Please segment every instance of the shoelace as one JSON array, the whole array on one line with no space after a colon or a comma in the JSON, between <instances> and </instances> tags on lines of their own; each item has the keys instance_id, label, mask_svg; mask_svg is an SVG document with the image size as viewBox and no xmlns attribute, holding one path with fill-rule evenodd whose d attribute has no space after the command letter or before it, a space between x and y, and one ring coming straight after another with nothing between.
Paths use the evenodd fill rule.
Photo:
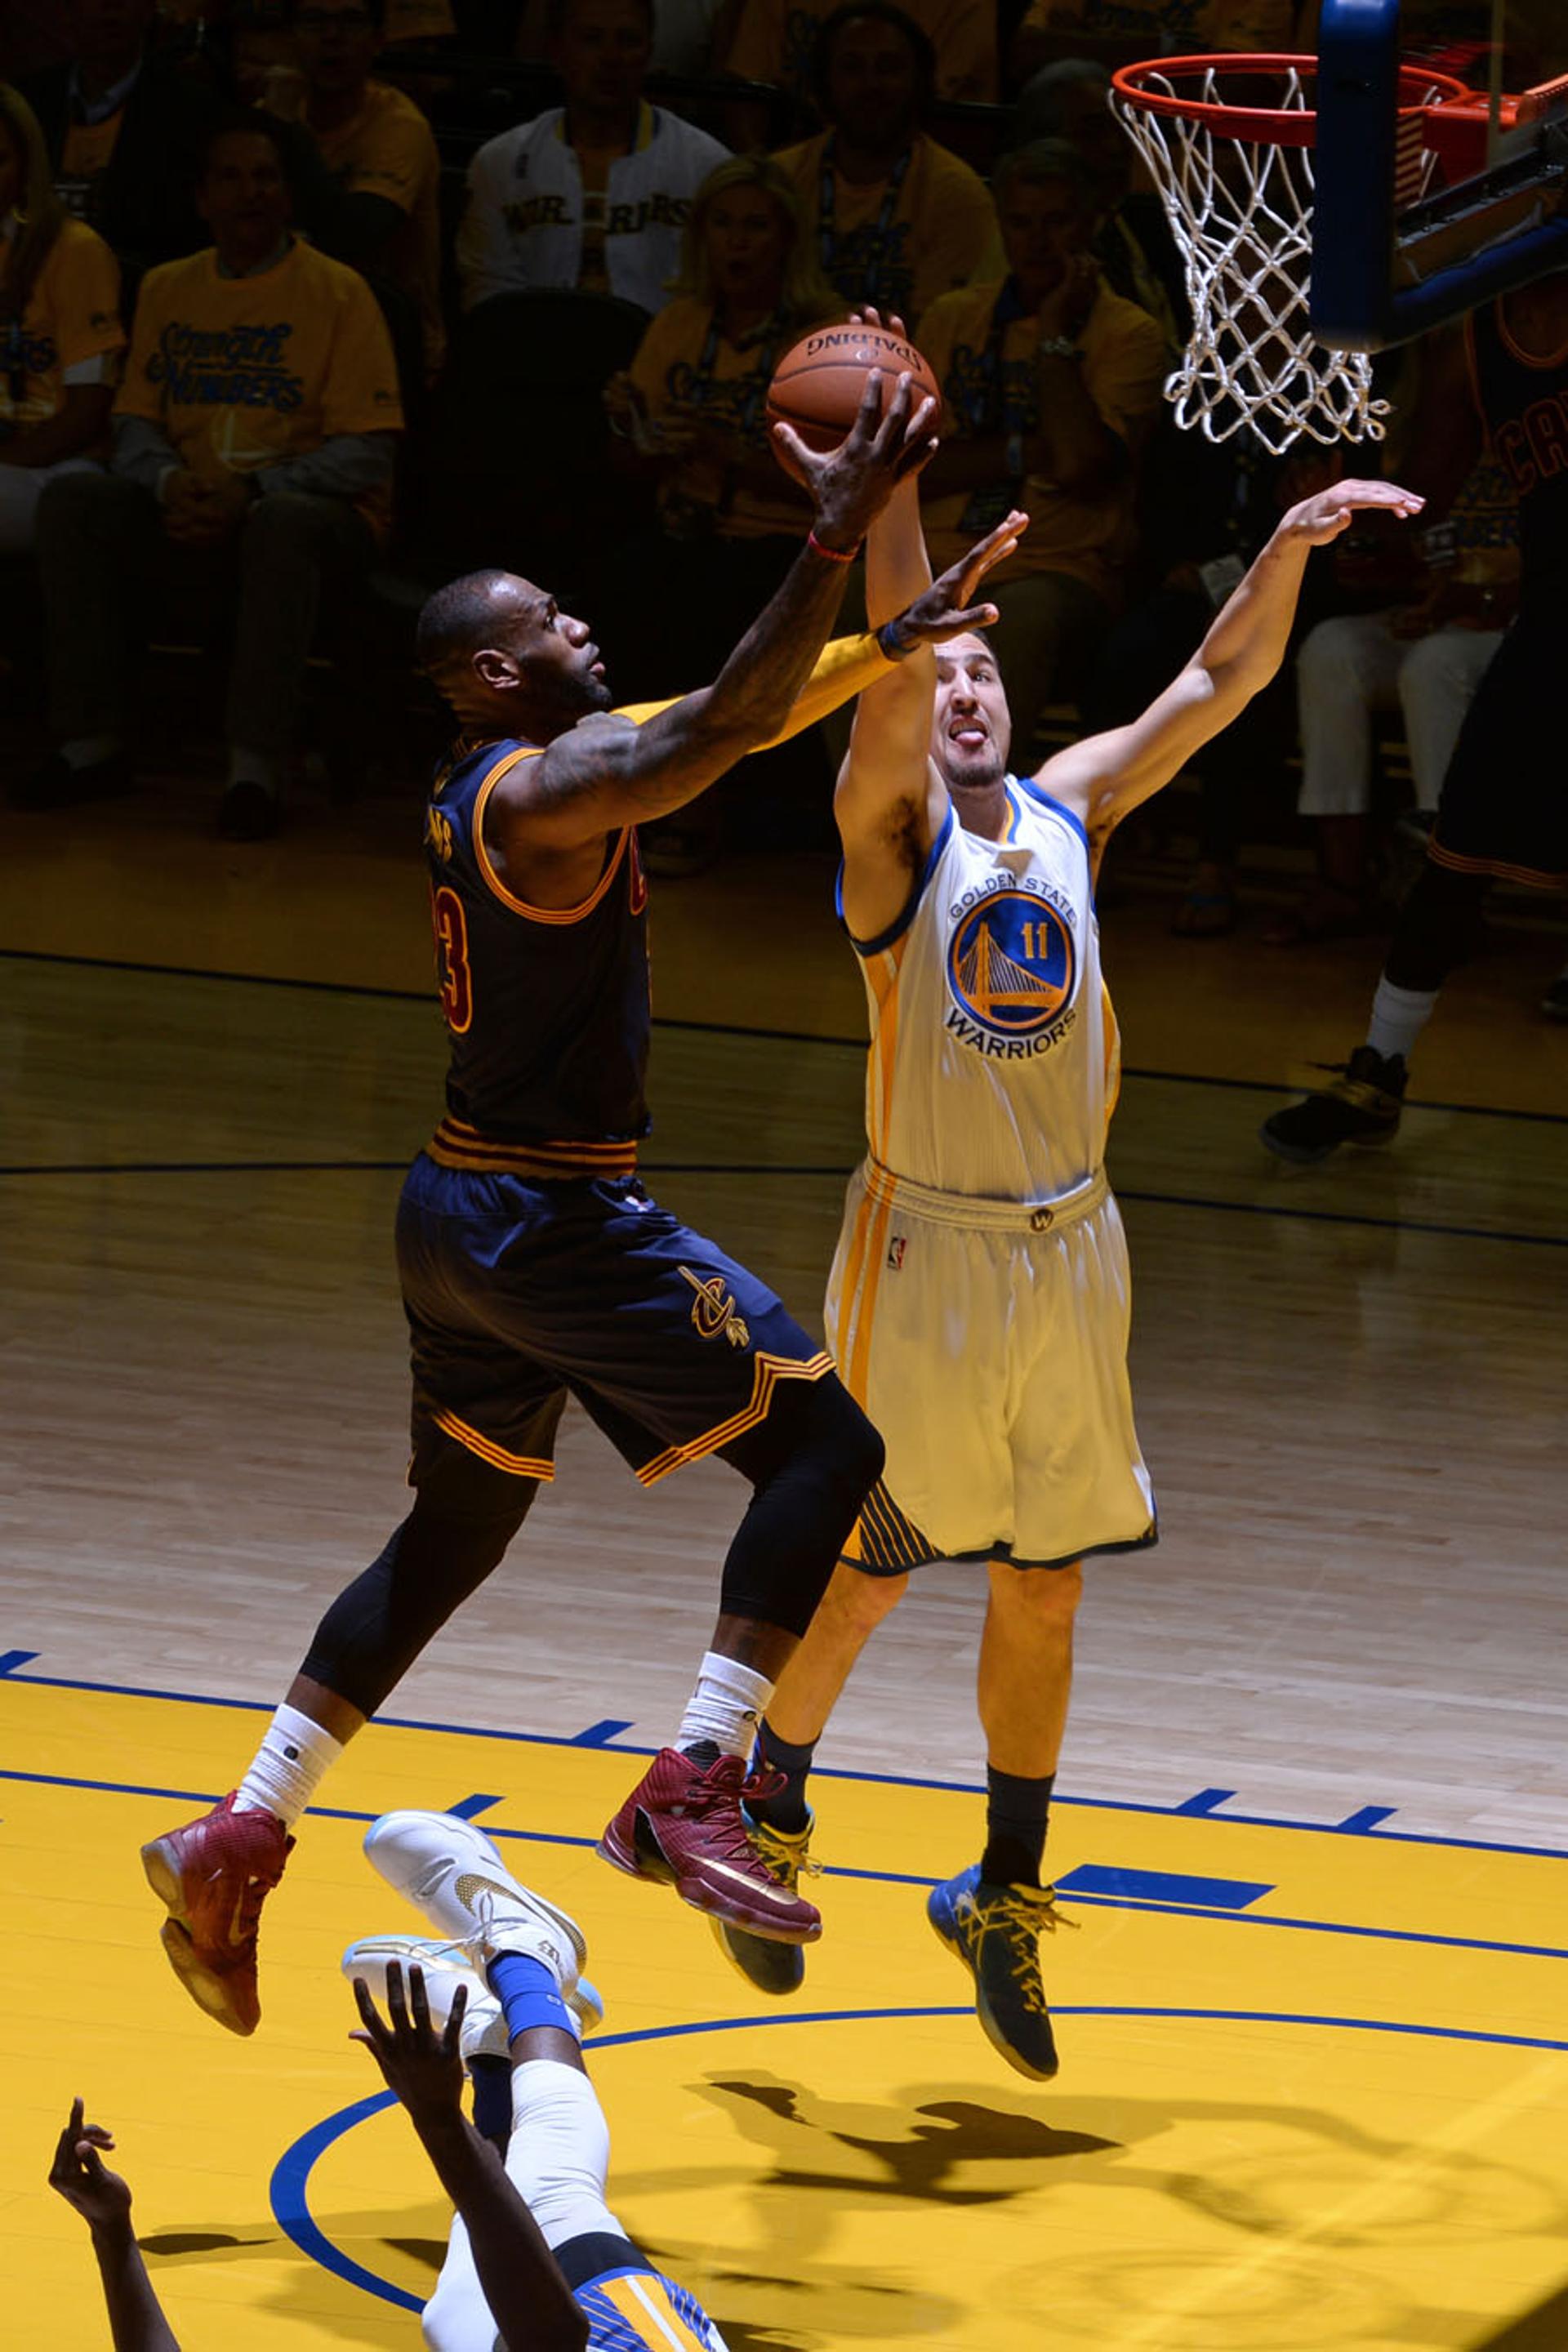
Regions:
<instances>
[{"instance_id":1,"label":"shoelace","mask_svg":"<svg viewBox=\"0 0 1568 2352\"><path fill-rule=\"evenodd\" d=\"M1033 2014L1049 2014L1038 1969L1038 1935L1054 1931L1059 1926L1076 1929L1079 1924L1057 1910L1054 1887L1039 1890L1014 1888L982 1906L969 1889L958 1899L957 1915L973 1929L974 1964L978 1972L984 1941L993 1934L1001 1937L1014 1964L1013 1972L1024 2009Z\"/></svg>"},{"instance_id":2,"label":"shoelace","mask_svg":"<svg viewBox=\"0 0 1568 2352\"><path fill-rule=\"evenodd\" d=\"M784 1786L784 1776L776 1773L761 1773L742 1777L739 1759L722 1755L689 1783L689 1793L682 1794L681 1808L690 1817L700 1817L711 1826L714 1847L722 1857L753 1875L760 1864L740 1809L742 1800L749 1796L766 1797Z\"/></svg>"},{"instance_id":3,"label":"shoelace","mask_svg":"<svg viewBox=\"0 0 1568 2352\"><path fill-rule=\"evenodd\" d=\"M793 1888L800 1876L822 1875L825 1864L811 1856L809 1850L765 1822L753 1820L747 1832L754 1853L775 1879L787 1888Z\"/></svg>"}]
</instances>

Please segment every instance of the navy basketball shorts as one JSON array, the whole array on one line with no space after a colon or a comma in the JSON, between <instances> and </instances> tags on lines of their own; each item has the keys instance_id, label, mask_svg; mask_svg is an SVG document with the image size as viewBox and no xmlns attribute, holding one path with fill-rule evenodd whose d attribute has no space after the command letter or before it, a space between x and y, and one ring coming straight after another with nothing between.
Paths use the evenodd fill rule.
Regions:
<instances>
[{"instance_id":1,"label":"navy basketball shorts","mask_svg":"<svg viewBox=\"0 0 1568 2352\"><path fill-rule=\"evenodd\" d=\"M1561 751L1562 675L1568 635L1568 598L1550 597L1521 609L1477 688L1443 783L1428 855L1442 867L1545 887L1568 887L1568 788Z\"/></svg>"},{"instance_id":2,"label":"navy basketball shorts","mask_svg":"<svg viewBox=\"0 0 1568 2352\"><path fill-rule=\"evenodd\" d=\"M636 1178L536 1182L510 1174L447 1170L421 1153L405 1180L395 1226L399 1275L411 1336L414 1458L409 1475L414 1486L447 1439L503 1471L547 1481L552 1475L555 1434L568 1392L576 1397L645 1485L726 1444L765 1418L780 1381L819 1378L833 1369L832 1357L809 1338L763 1283L654 1202Z\"/></svg>"}]
</instances>

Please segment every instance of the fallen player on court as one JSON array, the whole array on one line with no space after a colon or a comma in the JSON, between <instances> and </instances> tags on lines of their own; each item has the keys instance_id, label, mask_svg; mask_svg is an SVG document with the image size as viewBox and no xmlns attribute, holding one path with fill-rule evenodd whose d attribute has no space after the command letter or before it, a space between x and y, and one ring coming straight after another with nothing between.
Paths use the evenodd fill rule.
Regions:
<instances>
[{"instance_id":1,"label":"fallen player on court","mask_svg":"<svg viewBox=\"0 0 1568 2352\"><path fill-rule=\"evenodd\" d=\"M1229 721L1279 667L1308 557L1368 508L1409 517L1422 501L1392 483L1347 481L1291 508L1179 676L1137 721L1057 753L1031 778L1008 773L1008 698L984 637L921 649L861 695L835 803L843 847L840 912L868 988L871 1040L867 1087L868 1156L850 1184L826 1315L845 1383L884 1435L887 1459L824 1601L767 1706L752 1762L764 1780L746 1800L754 1849L791 1887L807 1864L812 1816L805 1793L816 1744L861 1647L921 1566L950 1559L984 1568L988 1587L977 1692L987 1751L987 1834L980 1858L931 1893L930 1924L973 1976L981 2025L1010 2065L1040 2081L1058 2064L1039 1964L1039 1936L1059 1923L1040 1867L1070 1687L1073 1625L1086 1555L1138 1549L1157 1539L1153 1490L1136 1437L1127 1366L1131 1297L1124 1234L1102 1162L1121 1066L1116 1023L1100 972L1094 885L1110 833ZM913 489L898 496L868 546L868 609L874 625L930 576ZM719 1940L751 1983L786 1995L804 1981L804 1956L720 1921Z\"/></svg>"},{"instance_id":2,"label":"fallen player on court","mask_svg":"<svg viewBox=\"0 0 1568 2352\"><path fill-rule=\"evenodd\" d=\"M353 1988L364 2042L405 2108L456 2210L446 2261L421 2322L426 2344L439 2352L725 2352L724 2341L697 2299L647 2260L605 2202L609 2130L582 2060L581 2033L603 2017L597 1996L580 1973L586 1956L580 1930L565 1914L511 1877L491 1839L454 1815L404 1811L380 1818L366 1835L365 1853L380 1874L422 1913L437 1935L382 1934L351 1944L342 1965ZM57 2146L48 2182L89 2223L116 2352L179 2352L131 2226L132 2190L102 2163L114 2135L85 2119L79 2097ZM462 2111L465 2076L472 2083L474 2123Z\"/></svg>"},{"instance_id":3,"label":"fallen player on court","mask_svg":"<svg viewBox=\"0 0 1568 2352\"><path fill-rule=\"evenodd\" d=\"M353 1982L366 2043L404 2106L457 2210L446 2261L421 2324L431 2352L725 2352L723 2339L697 2299L647 2260L605 2201L610 2147L607 2124L583 2061L581 2032L600 2019L597 1998L580 1977L586 1949L574 1921L510 1875L493 1843L473 1824L450 1815L405 1811L382 1817L366 1834L365 1853L379 1873L423 1913L441 1941L397 1935L370 1937L349 1947L342 1967ZM462 2113L464 2071L473 2080L474 2123ZM390 2026L376 2011L374 1994L384 2000Z\"/></svg>"},{"instance_id":4,"label":"fallen player on court","mask_svg":"<svg viewBox=\"0 0 1568 2352\"><path fill-rule=\"evenodd\" d=\"M810 1619L882 1459L880 1440L820 1349L764 1285L652 1201L636 1176L649 1035L647 900L635 826L689 803L746 752L816 719L906 652L992 616L968 601L989 559L985 543L901 615L892 654L867 635L824 650L851 556L894 490L930 457L931 409L901 376L881 422L874 374L852 431L835 451L813 454L783 425L774 436L814 500L816 526L790 572L711 687L663 706L616 714L589 627L513 574L482 572L437 592L420 616L420 663L452 705L460 738L428 797L426 845L450 1058L445 1118L405 1180L397 1219L398 1270L412 1344L412 1510L371 1566L331 1605L248 1771L219 1807L142 1848L145 1874L168 1911L161 1939L179 1979L206 2013L242 2035L258 2025L257 1937L260 1912L321 1777L462 1601L498 1566L552 1467L556 1432L568 1394L575 1395L645 1485L713 1453L747 1480L752 1496L723 1566L718 1621L679 1729L605 1830L600 1851L616 1865L762 1936L812 1940L821 1917L751 1852L739 1807L747 1751L775 1678Z\"/></svg>"}]
</instances>

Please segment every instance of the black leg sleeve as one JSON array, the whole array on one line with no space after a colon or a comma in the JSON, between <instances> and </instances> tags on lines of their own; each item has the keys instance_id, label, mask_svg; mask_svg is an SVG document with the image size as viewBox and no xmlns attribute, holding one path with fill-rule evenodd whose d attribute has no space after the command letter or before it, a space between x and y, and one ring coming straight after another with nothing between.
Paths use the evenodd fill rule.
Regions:
<instances>
[{"instance_id":1,"label":"black leg sleeve","mask_svg":"<svg viewBox=\"0 0 1568 2352\"><path fill-rule=\"evenodd\" d=\"M422 1477L414 1508L376 1559L331 1604L321 1622L300 1671L371 1717L379 1707L437 1632L498 1565L537 1495L539 1482L501 1473L455 1445Z\"/></svg>"},{"instance_id":2,"label":"black leg sleeve","mask_svg":"<svg viewBox=\"0 0 1568 2352\"><path fill-rule=\"evenodd\" d=\"M1489 875L1458 872L1430 860L1425 862L1399 912L1385 964L1386 978L1396 986L1423 992L1439 990L1454 969L1467 959L1476 921L1491 882Z\"/></svg>"},{"instance_id":3,"label":"black leg sleeve","mask_svg":"<svg viewBox=\"0 0 1568 2352\"><path fill-rule=\"evenodd\" d=\"M882 1471L884 1453L881 1438L836 1376L829 1374L816 1382L784 1382L764 1423L721 1451L724 1457L753 1484L753 1498L727 1553L721 1586L721 1610L804 1634L823 1595L866 1496Z\"/></svg>"}]
</instances>

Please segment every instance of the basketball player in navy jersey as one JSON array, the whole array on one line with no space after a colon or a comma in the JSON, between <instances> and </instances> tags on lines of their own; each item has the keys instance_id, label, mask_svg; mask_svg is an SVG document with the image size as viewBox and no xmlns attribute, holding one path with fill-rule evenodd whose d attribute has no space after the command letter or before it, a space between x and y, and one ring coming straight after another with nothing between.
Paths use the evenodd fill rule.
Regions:
<instances>
[{"instance_id":1,"label":"basketball player in navy jersey","mask_svg":"<svg viewBox=\"0 0 1568 2352\"><path fill-rule=\"evenodd\" d=\"M1058 2064L1037 1946L1059 1917L1040 1870L1071 1685L1073 1629L1086 1556L1128 1550L1155 1540L1154 1494L1137 1444L1127 1365L1131 1286L1125 1241L1102 1157L1121 1069L1116 1022L1101 976L1094 888L1108 837L1267 684L1283 656L1308 557L1370 507L1408 517L1422 502L1393 483L1349 481L1291 508L1173 683L1134 722L1066 749L1032 775L1008 772L1009 700L984 639L973 635L917 656L862 694L835 803L844 848L839 909L867 983L871 1035L866 1160L851 1181L826 1310L847 1387L883 1433L887 1461L824 1601L765 1710L746 1808L758 1853L791 1885L805 1864L812 1820L805 1792L816 1743L861 1647L919 1570L945 1559L972 1562L987 1580L977 1693L988 1758L985 1838L978 1858L932 1891L929 1922L973 1978L979 2022L1001 2056L1032 2080L1049 2079ZM913 490L899 495L868 556L867 602L873 619L895 608L930 575ZM791 1994L804 1979L804 1955L721 1920L719 1941L760 1990Z\"/></svg>"},{"instance_id":2,"label":"basketball player in navy jersey","mask_svg":"<svg viewBox=\"0 0 1568 2352\"><path fill-rule=\"evenodd\" d=\"M1447 427L1431 486L1440 512L1476 462L1483 430L1519 496L1521 546L1519 610L1471 701L1441 789L1426 861L1399 913L1363 1043L1353 1049L1335 1083L1266 1119L1259 1139L1275 1156L1298 1164L1322 1161L1342 1144L1379 1145L1397 1131L1412 1053L1451 971L1464 961L1481 907L1495 878L1550 889L1568 889L1568 798L1563 762L1563 667L1568 642L1568 271L1516 290L1470 318L1435 367L1426 411ZM1543 1010L1568 1014L1567 973L1552 986ZM1458 374L1468 362L1470 398Z\"/></svg>"},{"instance_id":3,"label":"basketball player in navy jersey","mask_svg":"<svg viewBox=\"0 0 1568 2352\"><path fill-rule=\"evenodd\" d=\"M258 1917L321 1774L466 1596L497 1566L552 1467L556 1430L568 1392L577 1397L645 1484L714 1452L742 1474L753 1493L723 1568L719 1621L679 1731L606 1829L600 1852L624 1872L672 1883L688 1902L764 1937L815 1939L820 1917L750 1852L739 1806L751 1737L778 1673L806 1627L881 1458L880 1440L812 1341L763 1285L651 1201L635 1176L649 1029L646 900L634 826L679 808L788 724L807 725L910 649L994 615L966 605L976 581L1013 543L996 533L881 635L822 651L851 557L895 488L930 457L932 403L912 408L907 375L879 425L876 377L841 447L816 456L780 425L781 453L814 498L816 525L791 572L710 688L640 714L615 715L591 631L541 590L504 572L471 574L433 595L420 618L419 661L453 707L461 735L430 794L425 834L450 1058L446 1117L405 1181L396 1226L400 1279L413 1344L413 1509L377 1559L331 1604L244 1781L215 1811L143 1848L144 1869L170 1913L161 1933L170 1961L199 2006L237 2033L256 2029Z\"/></svg>"}]
</instances>

